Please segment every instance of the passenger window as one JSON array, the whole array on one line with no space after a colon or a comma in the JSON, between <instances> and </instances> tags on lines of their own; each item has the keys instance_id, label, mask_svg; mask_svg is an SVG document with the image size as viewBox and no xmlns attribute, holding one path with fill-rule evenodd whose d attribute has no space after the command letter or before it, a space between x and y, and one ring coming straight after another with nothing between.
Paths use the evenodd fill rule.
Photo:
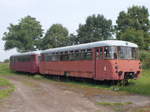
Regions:
<instances>
[{"instance_id":1,"label":"passenger window","mask_svg":"<svg viewBox=\"0 0 150 112\"><path fill-rule=\"evenodd\" d=\"M69 56L69 60L72 60L70 61L74 60L74 56L73 53L70 53Z\"/></svg>"},{"instance_id":2,"label":"passenger window","mask_svg":"<svg viewBox=\"0 0 150 112\"><path fill-rule=\"evenodd\" d=\"M40 56L38 56L38 62L41 62L42 61L42 57Z\"/></svg>"},{"instance_id":3,"label":"passenger window","mask_svg":"<svg viewBox=\"0 0 150 112\"><path fill-rule=\"evenodd\" d=\"M75 51L75 60L80 60L80 53L77 49L77 51Z\"/></svg>"},{"instance_id":4,"label":"passenger window","mask_svg":"<svg viewBox=\"0 0 150 112\"><path fill-rule=\"evenodd\" d=\"M46 62L51 61L51 55L45 55L45 61L48 61Z\"/></svg>"},{"instance_id":5,"label":"passenger window","mask_svg":"<svg viewBox=\"0 0 150 112\"><path fill-rule=\"evenodd\" d=\"M52 55L51 57L51 61L58 61L59 60L59 56L57 55Z\"/></svg>"},{"instance_id":6,"label":"passenger window","mask_svg":"<svg viewBox=\"0 0 150 112\"><path fill-rule=\"evenodd\" d=\"M80 59L83 60L84 60L85 55L84 57L85 51L86 50L81 50L81 52L80 57L81 55Z\"/></svg>"},{"instance_id":7,"label":"passenger window","mask_svg":"<svg viewBox=\"0 0 150 112\"><path fill-rule=\"evenodd\" d=\"M85 53L84 57L85 55L84 59L87 60L91 60L92 58L92 53L91 49L87 49L87 51L85 51Z\"/></svg>"},{"instance_id":8,"label":"passenger window","mask_svg":"<svg viewBox=\"0 0 150 112\"><path fill-rule=\"evenodd\" d=\"M41 61L46 61L46 55L41 55Z\"/></svg>"},{"instance_id":9,"label":"passenger window","mask_svg":"<svg viewBox=\"0 0 150 112\"><path fill-rule=\"evenodd\" d=\"M29 56L29 61L35 61L35 57L36 57L34 54L33 56Z\"/></svg>"},{"instance_id":10,"label":"passenger window","mask_svg":"<svg viewBox=\"0 0 150 112\"><path fill-rule=\"evenodd\" d=\"M62 52L60 58L61 61L67 61L69 58L68 52ZM57 57L57 59L58 59L58 58Z\"/></svg>"}]
</instances>

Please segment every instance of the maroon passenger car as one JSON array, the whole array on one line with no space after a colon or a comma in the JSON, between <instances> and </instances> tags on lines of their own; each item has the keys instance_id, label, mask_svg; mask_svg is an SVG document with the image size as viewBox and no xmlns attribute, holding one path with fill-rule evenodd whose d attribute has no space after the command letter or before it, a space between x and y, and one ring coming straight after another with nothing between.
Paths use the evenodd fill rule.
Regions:
<instances>
[{"instance_id":1,"label":"maroon passenger car","mask_svg":"<svg viewBox=\"0 0 150 112\"><path fill-rule=\"evenodd\" d=\"M15 70L13 71L24 72L35 73L39 73L39 61L40 53L37 51L38 52L34 51L36 52L31 52L23 53L15 55L12 55L10 58L10 69Z\"/></svg>"}]
</instances>

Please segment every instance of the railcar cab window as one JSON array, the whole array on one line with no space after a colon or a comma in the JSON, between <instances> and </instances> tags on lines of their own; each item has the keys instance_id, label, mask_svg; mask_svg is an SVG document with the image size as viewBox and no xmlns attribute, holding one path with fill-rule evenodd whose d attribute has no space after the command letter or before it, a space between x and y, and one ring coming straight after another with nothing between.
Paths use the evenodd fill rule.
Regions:
<instances>
[{"instance_id":1,"label":"railcar cab window","mask_svg":"<svg viewBox=\"0 0 150 112\"><path fill-rule=\"evenodd\" d=\"M34 56L14 56L16 57L12 57L10 58L12 63L21 62L28 62L34 60Z\"/></svg>"},{"instance_id":2,"label":"railcar cab window","mask_svg":"<svg viewBox=\"0 0 150 112\"><path fill-rule=\"evenodd\" d=\"M16 58L17 62L28 62L32 61L34 57L32 56L17 56Z\"/></svg>"},{"instance_id":3,"label":"railcar cab window","mask_svg":"<svg viewBox=\"0 0 150 112\"><path fill-rule=\"evenodd\" d=\"M139 59L139 53L137 48L132 48L132 58L135 59Z\"/></svg>"},{"instance_id":4,"label":"railcar cab window","mask_svg":"<svg viewBox=\"0 0 150 112\"><path fill-rule=\"evenodd\" d=\"M119 46L118 49L118 58L121 59L135 59L133 60L138 59L138 49L136 48L131 47Z\"/></svg>"},{"instance_id":5,"label":"railcar cab window","mask_svg":"<svg viewBox=\"0 0 150 112\"><path fill-rule=\"evenodd\" d=\"M111 46L113 47L104 47L104 59L138 59L138 49L137 48L122 46L117 46L119 47L115 46Z\"/></svg>"}]
</instances>

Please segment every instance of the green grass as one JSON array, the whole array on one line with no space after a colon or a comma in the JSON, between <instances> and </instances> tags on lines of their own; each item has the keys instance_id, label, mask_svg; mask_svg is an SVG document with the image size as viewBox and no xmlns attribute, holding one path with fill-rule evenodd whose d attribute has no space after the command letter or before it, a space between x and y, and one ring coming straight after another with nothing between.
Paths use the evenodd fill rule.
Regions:
<instances>
[{"instance_id":1,"label":"green grass","mask_svg":"<svg viewBox=\"0 0 150 112\"><path fill-rule=\"evenodd\" d=\"M35 79L42 80L43 78L41 75L37 74L32 77Z\"/></svg>"},{"instance_id":2,"label":"green grass","mask_svg":"<svg viewBox=\"0 0 150 112\"><path fill-rule=\"evenodd\" d=\"M109 106L122 106L132 104L132 102L97 102L98 105Z\"/></svg>"},{"instance_id":3,"label":"green grass","mask_svg":"<svg viewBox=\"0 0 150 112\"><path fill-rule=\"evenodd\" d=\"M9 64L7 63L1 63L0 66L0 75L13 75L16 74L12 72L9 68Z\"/></svg>"},{"instance_id":4,"label":"green grass","mask_svg":"<svg viewBox=\"0 0 150 112\"><path fill-rule=\"evenodd\" d=\"M134 93L143 95L147 95L150 96L150 68L149 70L147 69L146 69L142 71L144 72L142 73L140 78L136 80L132 80L130 81L130 85L124 87L120 87L121 92L122 91L126 91L130 93Z\"/></svg>"},{"instance_id":5,"label":"green grass","mask_svg":"<svg viewBox=\"0 0 150 112\"><path fill-rule=\"evenodd\" d=\"M3 78L0 78L0 87L9 86L11 85L9 81Z\"/></svg>"},{"instance_id":6,"label":"green grass","mask_svg":"<svg viewBox=\"0 0 150 112\"><path fill-rule=\"evenodd\" d=\"M80 88L88 88L86 87L95 88L109 90L113 90L113 91L115 90L117 92L122 91L127 92L125 93L130 93L142 95L150 96L150 70L146 69L144 69L142 73L138 79L136 80L131 80L129 81L129 85L125 86L115 86L103 85L99 85L85 82L71 81L67 81L64 83L76 85L80 86ZM117 91L116 90L117 88Z\"/></svg>"},{"instance_id":7,"label":"green grass","mask_svg":"<svg viewBox=\"0 0 150 112\"><path fill-rule=\"evenodd\" d=\"M150 108L145 108L141 109L138 109L133 112L150 112Z\"/></svg>"},{"instance_id":8,"label":"green grass","mask_svg":"<svg viewBox=\"0 0 150 112\"><path fill-rule=\"evenodd\" d=\"M7 63L2 63L4 64L0 64L0 99L4 98L8 96L15 90L15 86L9 82L10 81L6 79L1 77L1 76L10 75L16 74L12 72L9 68L9 64Z\"/></svg>"},{"instance_id":9,"label":"green grass","mask_svg":"<svg viewBox=\"0 0 150 112\"><path fill-rule=\"evenodd\" d=\"M114 110L116 112L125 112L124 108L122 107L127 106L134 103L130 102L98 102L95 104L105 106L110 106L108 107L113 109L111 110Z\"/></svg>"}]
</instances>

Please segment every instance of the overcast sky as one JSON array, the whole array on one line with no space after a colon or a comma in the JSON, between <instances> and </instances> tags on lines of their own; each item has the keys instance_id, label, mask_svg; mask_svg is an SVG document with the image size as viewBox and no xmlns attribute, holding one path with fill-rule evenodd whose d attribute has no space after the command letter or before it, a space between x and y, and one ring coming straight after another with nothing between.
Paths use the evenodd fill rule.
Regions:
<instances>
[{"instance_id":1,"label":"overcast sky","mask_svg":"<svg viewBox=\"0 0 150 112\"><path fill-rule=\"evenodd\" d=\"M0 28L0 61L1 61L10 57L9 56L16 53L15 49L7 51L4 51L4 43L1 39L3 35L4 32L7 31L7 27L8 27L10 23L16 24L20 18L22 18L28 15L30 15L34 17L39 21L40 21L45 31L53 24L56 23L60 23L68 29L70 33L74 33L78 27L79 23L84 23L87 16L94 14L102 14L108 19L112 19L114 24L120 11L127 10L127 8L132 6L133 5L142 5L146 6L149 10L150 13L150 0L0 0Z\"/></svg>"}]
</instances>

